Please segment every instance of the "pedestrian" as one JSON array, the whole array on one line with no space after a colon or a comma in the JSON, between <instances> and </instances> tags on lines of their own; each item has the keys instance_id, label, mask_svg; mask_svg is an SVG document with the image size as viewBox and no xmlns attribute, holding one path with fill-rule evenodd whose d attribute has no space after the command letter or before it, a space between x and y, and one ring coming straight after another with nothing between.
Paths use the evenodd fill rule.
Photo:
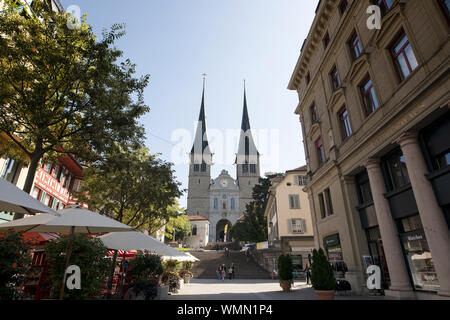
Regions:
<instances>
[{"instance_id":1,"label":"pedestrian","mask_svg":"<svg viewBox=\"0 0 450 320\"><path fill-rule=\"evenodd\" d=\"M225 280L227 272L227 268L224 263L222 266L222 280Z\"/></svg>"},{"instance_id":2,"label":"pedestrian","mask_svg":"<svg viewBox=\"0 0 450 320\"><path fill-rule=\"evenodd\" d=\"M249 262L250 256L250 252L249 247L247 247L245 253L246 257L246 261Z\"/></svg>"},{"instance_id":3,"label":"pedestrian","mask_svg":"<svg viewBox=\"0 0 450 320\"><path fill-rule=\"evenodd\" d=\"M306 264L306 266L304 270L306 277L307 283L305 284L309 285L310 283L311 273L311 269L309 265L310 264Z\"/></svg>"},{"instance_id":4,"label":"pedestrian","mask_svg":"<svg viewBox=\"0 0 450 320\"><path fill-rule=\"evenodd\" d=\"M231 266L232 270L232 278L235 279L235 267L233 262Z\"/></svg>"},{"instance_id":5,"label":"pedestrian","mask_svg":"<svg viewBox=\"0 0 450 320\"><path fill-rule=\"evenodd\" d=\"M219 281L220 280L222 279L222 267L219 265L216 271L216 273Z\"/></svg>"},{"instance_id":6,"label":"pedestrian","mask_svg":"<svg viewBox=\"0 0 450 320\"><path fill-rule=\"evenodd\" d=\"M233 272L233 268L231 265L228 269L228 279L231 280L232 280Z\"/></svg>"}]
</instances>

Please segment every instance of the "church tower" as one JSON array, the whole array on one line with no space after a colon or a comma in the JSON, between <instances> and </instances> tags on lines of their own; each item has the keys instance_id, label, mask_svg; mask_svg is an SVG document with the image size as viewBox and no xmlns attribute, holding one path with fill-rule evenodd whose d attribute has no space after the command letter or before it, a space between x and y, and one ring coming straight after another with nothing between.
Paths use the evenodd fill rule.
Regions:
<instances>
[{"instance_id":1,"label":"church tower","mask_svg":"<svg viewBox=\"0 0 450 320\"><path fill-rule=\"evenodd\" d=\"M245 211L246 205L249 202L253 200L252 197L253 187L259 182L260 174L260 155L257 149L252 136L247 106L245 83L244 84L244 98L242 119L240 136L237 156L236 161L237 178L240 191L240 209L242 213Z\"/></svg>"},{"instance_id":2,"label":"church tower","mask_svg":"<svg viewBox=\"0 0 450 320\"><path fill-rule=\"evenodd\" d=\"M188 185L187 211L188 215L200 215L208 217L210 205L209 204L209 194L211 175L212 156L208 142L206 122L205 103L204 99L205 93L205 78L203 78L203 89L200 113L199 115L193 146L190 155L189 180Z\"/></svg>"}]
</instances>

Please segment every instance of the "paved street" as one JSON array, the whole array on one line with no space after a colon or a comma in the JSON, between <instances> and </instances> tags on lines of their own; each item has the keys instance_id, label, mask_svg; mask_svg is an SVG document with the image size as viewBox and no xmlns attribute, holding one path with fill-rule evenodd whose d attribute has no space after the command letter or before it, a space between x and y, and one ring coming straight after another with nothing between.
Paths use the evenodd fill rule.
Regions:
<instances>
[{"instance_id":1,"label":"paved street","mask_svg":"<svg viewBox=\"0 0 450 320\"><path fill-rule=\"evenodd\" d=\"M316 300L317 296L312 288L304 282L295 282L291 292L287 293L283 292L277 280L226 280L223 282L219 280L203 279L192 279L190 284L183 286L179 293L169 296L168 300ZM365 300L382 299L386 299L383 297L361 297L346 295L340 295L335 297L336 300L345 300L349 299L354 300L361 299Z\"/></svg>"}]
</instances>

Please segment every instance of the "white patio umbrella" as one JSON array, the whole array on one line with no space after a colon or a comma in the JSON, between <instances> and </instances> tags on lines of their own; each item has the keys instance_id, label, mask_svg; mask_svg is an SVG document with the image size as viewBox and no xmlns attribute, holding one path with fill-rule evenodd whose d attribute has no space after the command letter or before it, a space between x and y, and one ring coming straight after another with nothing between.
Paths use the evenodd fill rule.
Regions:
<instances>
[{"instance_id":1,"label":"white patio umbrella","mask_svg":"<svg viewBox=\"0 0 450 320\"><path fill-rule=\"evenodd\" d=\"M187 261L193 262L200 261L199 259L195 257L191 254L189 252L185 252L184 255L186 256L162 256L162 258L164 261L169 260L177 260L182 262Z\"/></svg>"},{"instance_id":2,"label":"white patio umbrella","mask_svg":"<svg viewBox=\"0 0 450 320\"><path fill-rule=\"evenodd\" d=\"M74 233L82 233L86 234L93 233L120 232L133 230L133 228L110 218L77 206L71 206L57 212L58 216L52 216L48 214L44 214L28 218L13 221L8 223L0 224L0 232L11 228L16 231L31 232L49 232L70 233L71 236L69 242L66 257L66 262L64 271L68 268L72 249L73 237ZM59 299L62 299L65 285L66 273L64 272L63 281L61 287Z\"/></svg>"},{"instance_id":3,"label":"white patio umbrella","mask_svg":"<svg viewBox=\"0 0 450 320\"><path fill-rule=\"evenodd\" d=\"M99 237L107 248L117 250L129 251L134 250L147 250L155 253L162 256L181 257L187 258L187 255L166 245L160 241L156 239L141 232L135 231L129 232L113 232Z\"/></svg>"},{"instance_id":4,"label":"white patio umbrella","mask_svg":"<svg viewBox=\"0 0 450 320\"><path fill-rule=\"evenodd\" d=\"M17 187L13 184L3 179L0 179L0 211L20 213L25 214L48 213L52 214L56 214L56 212Z\"/></svg>"}]
</instances>

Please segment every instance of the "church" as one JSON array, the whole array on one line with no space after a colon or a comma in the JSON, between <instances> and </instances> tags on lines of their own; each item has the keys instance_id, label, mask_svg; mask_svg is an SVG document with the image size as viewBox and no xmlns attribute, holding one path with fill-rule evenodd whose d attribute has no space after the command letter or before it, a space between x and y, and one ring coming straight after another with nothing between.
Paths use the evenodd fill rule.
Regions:
<instances>
[{"instance_id":1,"label":"church","mask_svg":"<svg viewBox=\"0 0 450 320\"><path fill-rule=\"evenodd\" d=\"M187 206L187 211L193 232L187 241L188 245L195 247L203 247L212 242L231 242L230 229L243 216L247 204L252 201L253 187L258 183L260 176L260 154L257 149L252 136L247 106L246 91L244 85L244 98L240 137L234 162L236 169L236 180L224 169L218 177L211 179L211 168L213 164L208 138L206 122L205 101L205 86L203 82L203 89L201 105L193 146L190 155L190 161ZM202 234L197 234L198 230L202 230ZM193 239L206 239L197 241ZM200 223L203 228L198 228Z\"/></svg>"}]
</instances>

